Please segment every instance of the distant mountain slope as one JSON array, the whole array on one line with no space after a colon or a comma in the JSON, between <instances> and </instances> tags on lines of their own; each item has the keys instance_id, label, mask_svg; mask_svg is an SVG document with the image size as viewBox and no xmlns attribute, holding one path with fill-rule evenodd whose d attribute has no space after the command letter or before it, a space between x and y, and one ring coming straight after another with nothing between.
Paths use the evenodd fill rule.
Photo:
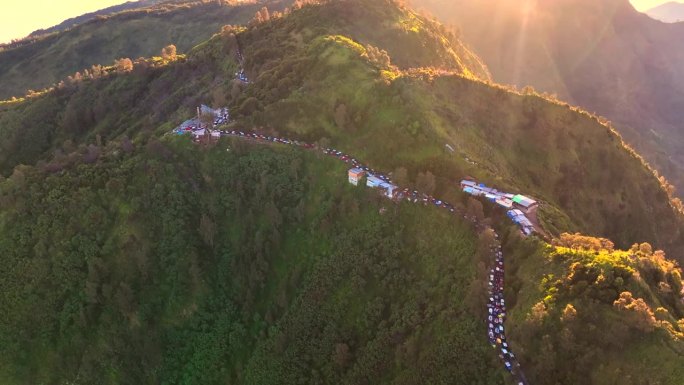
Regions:
<instances>
[{"instance_id":1,"label":"distant mountain slope","mask_svg":"<svg viewBox=\"0 0 684 385\"><path fill-rule=\"evenodd\" d=\"M527 0L523 2L510 0L416 0L412 2L432 12L443 22L457 25L462 33L462 37L486 62L495 81L522 87L530 85L538 90L558 94L560 98L604 116L613 121L628 143L641 152L649 162L674 183L680 191L684 191L684 82L684 23L664 24L634 10L627 0L561 0L557 1Z\"/></svg>"},{"instance_id":2,"label":"distant mountain slope","mask_svg":"<svg viewBox=\"0 0 684 385\"><path fill-rule=\"evenodd\" d=\"M24 95L28 89L38 90L51 85L70 75L96 64L109 65L116 59L123 57L134 59L143 56L159 55L162 48L170 44L175 44L180 52L184 52L218 32L224 24L246 24L263 5L253 2L233 6L219 5L215 2L194 2L181 4L166 3L148 8L129 11L88 21L64 32L55 33L26 44L0 52L0 99ZM285 6L278 0L268 2L273 10L281 10Z\"/></svg>"},{"instance_id":3,"label":"distant mountain slope","mask_svg":"<svg viewBox=\"0 0 684 385\"><path fill-rule=\"evenodd\" d=\"M672 1L647 10L645 13L655 19L658 20L669 23L680 22L680 21L684 22L684 3Z\"/></svg>"}]
</instances>

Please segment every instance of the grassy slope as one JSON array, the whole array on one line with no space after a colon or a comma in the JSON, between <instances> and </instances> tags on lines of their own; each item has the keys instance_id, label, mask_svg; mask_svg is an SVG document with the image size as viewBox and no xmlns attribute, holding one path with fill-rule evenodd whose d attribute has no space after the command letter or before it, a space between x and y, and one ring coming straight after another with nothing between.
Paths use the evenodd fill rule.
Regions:
<instances>
[{"instance_id":1,"label":"grassy slope","mask_svg":"<svg viewBox=\"0 0 684 385\"><path fill-rule=\"evenodd\" d=\"M488 171L488 179L520 191L534 191L533 195L560 209L570 217L576 227L593 234L606 235L621 245L628 246L636 239L647 240L664 246L677 241L679 221L673 214L666 195L658 186L658 182L640 160L625 149L621 140L614 132L585 115L579 114L568 106L554 104L536 96L521 96L457 78L447 78L435 82L430 89L424 89L424 94L432 93L432 98L422 97L434 110L432 117L446 138ZM658 219L649 225L638 221L646 212ZM550 223L545 224L564 230L569 230L564 222ZM542 209L543 218L548 218L547 212L554 208ZM496 100L494 107L490 100Z\"/></svg>"},{"instance_id":2,"label":"grassy slope","mask_svg":"<svg viewBox=\"0 0 684 385\"><path fill-rule=\"evenodd\" d=\"M667 176L680 190L684 188L681 127L684 92L684 24L667 24L654 20L634 10L627 0L594 1L572 0L549 3L542 1L528 1L528 13L517 2L505 0L413 0L413 4L431 11L441 22L459 25L464 40L482 57L491 69L495 81L522 87L529 85L546 92L557 94L563 99L609 118L630 144L646 157L662 174Z\"/></svg>"},{"instance_id":3,"label":"grassy slope","mask_svg":"<svg viewBox=\"0 0 684 385\"><path fill-rule=\"evenodd\" d=\"M24 95L28 89L41 89L58 82L67 76L96 64L108 65L118 58L125 57L133 59L158 55L162 48L170 44L176 45L179 53L187 51L220 30L224 24L246 24L263 5L249 4L234 6L219 6L214 3L198 4L188 5L166 5L121 13L102 20L94 20L18 48L0 52L0 99ZM281 3L277 1L268 4L273 9L283 9Z\"/></svg>"},{"instance_id":4,"label":"grassy slope","mask_svg":"<svg viewBox=\"0 0 684 385\"><path fill-rule=\"evenodd\" d=\"M626 248L636 239L648 241L677 252L681 246L680 219L670 207L665 193L649 169L627 151L617 135L591 117L535 96L523 96L457 76L440 76L428 70L401 72L366 61L363 45L332 36L342 32L335 25L322 36L299 26L309 19L316 18L322 24L324 13L312 8L285 19L250 30L239 36L248 60L246 64L256 81L235 104L242 107L250 97L257 99L260 111L255 114L251 108L243 113L255 125L290 131L314 140L323 136L331 139L333 144L388 170L403 166L415 173L430 169L440 180L442 193L452 193L458 178L470 175L541 198L550 204L545 211L548 224L560 231L575 229L610 237ZM443 150L445 142L460 149L457 156ZM345 117L342 122L334 116L340 105L345 105ZM474 167L465 162L463 155L478 162ZM400 15L393 20L396 26L405 25ZM558 217L556 207L566 215Z\"/></svg>"},{"instance_id":5,"label":"grassy slope","mask_svg":"<svg viewBox=\"0 0 684 385\"><path fill-rule=\"evenodd\" d=\"M541 243L520 241L517 236L506 236L505 243L508 259L507 271L508 289L506 293L507 303L513 305L510 315L512 345L526 369L530 381L537 384L576 383L609 384L638 384L645 383L678 384L683 374L681 364L684 359L684 336L676 321L682 317L684 308L679 296L657 289L661 283L671 284L676 292L681 286L681 271L650 253L616 251L608 252L581 251L555 248ZM646 332L634 323L629 312L619 311L613 304L619 293L630 291L635 298L643 298L653 312L660 307L667 309L666 323L656 325L652 331ZM563 313L568 303L578 311L575 319L564 318ZM626 271L633 272L620 283L614 279ZM534 309L537 304L544 304L542 313ZM582 269L576 269L573 265L576 261Z\"/></svg>"},{"instance_id":6,"label":"grassy slope","mask_svg":"<svg viewBox=\"0 0 684 385\"><path fill-rule=\"evenodd\" d=\"M76 154L62 173L51 175L31 166L0 184L0 247L2 257L0 301L5 312L0 325L0 378L4 384L73 382L106 384L177 383L191 384L234 383L257 384L325 381L329 383L418 383L482 384L503 383L503 374L485 340L486 329L468 310L468 287L475 275L475 238L468 226L437 210L393 205L363 189L353 189L346 181L346 169L338 163L296 150L224 142L206 152L182 138L171 142L151 142L129 154L114 143L104 149L98 162L87 164ZM334 354L342 343L349 348L346 355ZM390 209L383 216L378 213L380 206Z\"/></svg>"}]
</instances>

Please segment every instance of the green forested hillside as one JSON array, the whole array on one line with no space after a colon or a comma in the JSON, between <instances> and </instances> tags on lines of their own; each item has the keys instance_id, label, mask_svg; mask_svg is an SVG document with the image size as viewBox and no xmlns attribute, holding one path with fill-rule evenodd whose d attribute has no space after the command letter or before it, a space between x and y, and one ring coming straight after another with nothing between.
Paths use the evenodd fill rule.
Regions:
<instances>
[{"instance_id":1,"label":"green forested hillside","mask_svg":"<svg viewBox=\"0 0 684 385\"><path fill-rule=\"evenodd\" d=\"M152 140L136 149L125 144L111 143L94 163L75 153L61 174L24 166L0 184L0 256L0 299L5 315L0 322L0 378L4 384L36 383L123 384L162 383L206 384L219 383L409 383L422 382L472 384L503 383L502 373L487 342L485 326L472 315L479 303L470 303L469 286L475 275L477 239L468 227L440 211L385 203L379 196L347 185L345 167L300 151L254 147L238 142L222 142L208 152L181 138L172 142ZM390 208L383 214L377 213L380 207Z\"/></svg>"},{"instance_id":2,"label":"green forested hillside","mask_svg":"<svg viewBox=\"0 0 684 385\"><path fill-rule=\"evenodd\" d=\"M36 90L48 87L79 71L90 68L94 64L108 65L120 58L135 58L159 55L163 47L172 44L177 46L179 53L188 51L197 44L204 41L220 30L222 26L230 24L247 24L263 5L253 1L235 5L219 5L215 2L186 1L176 5L172 3L100 17L65 31L52 34L25 45L0 51L0 99L24 96L29 89ZM283 10L284 4L278 0L267 3L272 10Z\"/></svg>"},{"instance_id":3,"label":"green forested hillside","mask_svg":"<svg viewBox=\"0 0 684 385\"><path fill-rule=\"evenodd\" d=\"M431 207L396 205L346 183L346 168L311 152L224 140L206 148L168 134L172 128L193 114L197 104L229 105L234 120L225 129L253 130L339 148L379 170L394 171L399 184L417 187L483 216L478 203L459 192L457 183L464 175L542 199L540 218L549 233L560 238L552 247L537 238L523 239L501 212L485 205L484 220L497 228L505 250L509 340L533 384L613 384L615 379L676 385L682 360L681 270L653 249L665 248L672 259L681 259L680 219L654 175L608 127L570 107L531 94L523 95L487 83L484 67L443 28L392 1L348 0L311 5L247 28L225 29L178 60L139 63L109 75L69 83L38 97L0 105L0 306L9 316L0 318L0 383L243 384L285 383L502 384L509 379L487 341L486 294L491 239ZM560 235L569 230L609 237L625 250L634 243L651 242L626 252L615 251L608 242ZM240 46L250 84L233 81ZM429 171L437 183L424 183ZM581 371L568 363L585 362Z\"/></svg>"},{"instance_id":4,"label":"green forested hillside","mask_svg":"<svg viewBox=\"0 0 684 385\"><path fill-rule=\"evenodd\" d=\"M324 33L311 33L299 25L311 19L327 21L314 6L288 17L250 29L239 35L246 59L245 65L254 83L234 102L247 124L292 132L315 141L324 136L335 145L390 170L405 166L412 176L427 169L439 177L438 191L447 192L461 176L470 175L506 188L524 191L548 202L543 215L552 231L581 230L610 238L627 248L635 238L679 252L682 243L681 218L669 204L667 195L649 169L625 148L620 138L610 129L593 118L566 105L553 103L534 95L521 95L468 78L468 70L445 76L442 68L400 70L376 59L367 36L353 41L338 35L345 31L334 27ZM355 8L371 9L376 2L354 1L355 7L343 1L330 4L340 19L353 14ZM456 155L443 150L447 143L458 149ZM394 25L407 26L405 19L397 18ZM566 215L559 216L556 207Z\"/></svg>"},{"instance_id":5,"label":"green forested hillside","mask_svg":"<svg viewBox=\"0 0 684 385\"><path fill-rule=\"evenodd\" d=\"M530 0L521 5L519 1L505 0L411 0L412 5L429 10L439 21L457 26L463 39L488 65L496 82L515 85L520 88L531 86L541 91L556 94L562 99L609 118L629 143L680 190L684 191L684 138L682 134L684 115L684 23L665 24L635 10L628 0L560 0L554 1Z\"/></svg>"},{"instance_id":6,"label":"green forested hillside","mask_svg":"<svg viewBox=\"0 0 684 385\"><path fill-rule=\"evenodd\" d=\"M681 219L669 204L666 193L649 169L625 149L619 137L591 117L533 95L519 95L469 78L482 71L475 59L451 47L439 27L406 10L371 1L357 0L306 7L284 18L278 18L245 31L228 30L196 48L186 62L175 62L161 68L134 70L132 74L76 83L30 103L10 105L0 119L3 138L0 165L6 174L18 163L31 163L67 140L78 143L100 137L105 141L126 133L131 138L141 131L163 133L192 113L194 106L203 101L230 105L242 125L293 133L304 139L330 142L390 171L400 166L408 169L410 178L428 169L438 177L438 191L453 191L458 178L468 174L506 188L522 191L547 201L541 216L549 230L555 233L579 230L610 238L625 248L635 240L650 242L677 255L682 244ZM247 74L255 81L248 88L231 81L236 66L234 56L238 44L242 46ZM384 28L350 28L356 25L378 25L378 20L384 20ZM443 150L446 142L458 149L455 155Z\"/></svg>"},{"instance_id":7,"label":"green forested hillside","mask_svg":"<svg viewBox=\"0 0 684 385\"><path fill-rule=\"evenodd\" d=\"M60 165L60 154L71 151L76 147L108 141L126 136L130 138L149 136L155 132L162 134L171 130L174 123L178 123L194 113L195 105L212 99L212 89L218 85L214 80L224 78L228 84L237 67L233 57L235 45L205 45L196 49L190 58L164 62L158 66L151 67L144 63L138 64L130 71L70 83L43 96L31 99L27 102L16 102L0 104L0 132L3 138L0 142L0 170L7 176L17 164L33 164L39 160L52 160L55 165Z\"/></svg>"},{"instance_id":8,"label":"green forested hillside","mask_svg":"<svg viewBox=\"0 0 684 385\"><path fill-rule=\"evenodd\" d=\"M681 299L681 269L649 244L634 244L628 251L617 250L609 240L576 235L564 234L553 246L509 238L505 242L508 258L507 272L511 279L506 293L507 303L515 304L509 321L514 348L526 369L530 383L541 384L641 384L648 383L675 384L680 382L684 371L684 305Z\"/></svg>"}]
</instances>

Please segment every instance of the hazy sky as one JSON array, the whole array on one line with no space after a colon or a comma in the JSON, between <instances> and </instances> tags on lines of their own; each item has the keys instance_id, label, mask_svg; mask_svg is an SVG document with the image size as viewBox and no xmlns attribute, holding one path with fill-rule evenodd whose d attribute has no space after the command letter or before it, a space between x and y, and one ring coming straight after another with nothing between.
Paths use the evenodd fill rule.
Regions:
<instances>
[{"instance_id":1,"label":"hazy sky","mask_svg":"<svg viewBox=\"0 0 684 385\"><path fill-rule=\"evenodd\" d=\"M124 3L126 0L0 0L0 42L7 42L15 38L21 38L38 29L47 28L60 23L66 19L107 7L112 5ZM667 2L667 0L630 0L638 10L646 10L659 4Z\"/></svg>"},{"instance_id":2,"label":"hazy sky","mask_svg":"<svg viewBox=\"0 0 684 385\"><path fill-rule=\"evenodd\" d=\"M67 19L114 5L126 2L126 0L0 0L0 42L7 42L12 39L24 37L36 30L53 26Z\"/></svg>"},{"instance_id":3,"label":"hazy sky","mask_svg":"<svg viewBox=\"0 0 684 385\"><path fill-rule=\"evenodd\" d=\"M644 11L652 8L656 6L671 1L669 0L630 0L631 2L637 10Z\"/></svg>"}]
</instances>

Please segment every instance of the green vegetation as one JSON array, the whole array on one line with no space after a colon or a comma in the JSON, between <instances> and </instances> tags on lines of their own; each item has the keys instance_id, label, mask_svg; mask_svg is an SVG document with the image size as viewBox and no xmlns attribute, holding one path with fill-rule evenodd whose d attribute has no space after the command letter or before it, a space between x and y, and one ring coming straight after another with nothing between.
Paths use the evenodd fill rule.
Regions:
<instances>
[{"instance_id":1,"label":"green vegetation","mask_svg":"<svg viewBox=\"0 0 684 385\"><path fill-rule=\"evenodd\" d=\"M468 60L456 60L452 49L436 49L447 40L430 22L421 22L420 37L432 44L406 44L403 52L399 41L418 39L403 32L410 20L421 20L409 11L378 2L356 1L305 7L286 17L277 17L244 31L228 29L194 49L185 63L175 63L166 68L143 69L109 79L89 81L56 92L34 102L16 105L0 116L3 138L0 165L6 175L17 163L32 163L61 146L66 139L78 144L93 142L99 134L104 142L125 134L132 138L141 133L167 132L171 122L180 122L201 101L212 100L217 105L229 104L243 125L261 127L315 141L322 138L384 169L407 168L410 180L428 169L438 178L438 193L455 198L457 178L468 174L502 187L524 192L546 201L541 214L549 229L559 232L571 230L606 235L625 248L635 240L652 242L676 255L681 245L680 220L667 202L667 195L649 171L623 147L619 137L591 118L533 95L519 95L466 78L478 70L458 66ZM238 40L243 47L248 75L256 81L244 91L230 80L235 67L232 57ZM442 151L445 142L457 147L459 157ZM466 77L441 75L441 69L458 72ZM382 19L386 28L361 28L365 25L377 25ZM391 56L392 51L400 51L401 61ZM413 65L440 69L409 69ZM464 156L476 162L475 166L465 161ZM65 110L63 118L55 112Z\"/></svg>"},{"instance_id":2,"label":"green vegetation","mask_svg":"<svg viewBox=\"0 0 684 385\"><path fill-rule=\"evenodd\" d=\"M416 6L431 12L441 23L458 25L463 39L489 65L494 81L532 90L530 85L541 92L557 95L562 99L608 118L630 144L640 152L661 174L666 176L680 191L684 191L684 138L681 131L684 118L684 31L682 25L661 23L637 12L628 0L567 0L556 2L531 1L522 6L517 2L505 0L409 0Z\"/></svg>"},{"instance_id":3,"label":"green vegetation","mask_svg":"<svg viewBox=\"0 0 684 385\"><path fill-rule=\"evenodd\" d=\"M405 167L411 178L428 169L437 177L439 194L454 197L458 178L469 175L503 188L527 193L544 201L543 213L546 223L559 232L579 229L588 233L607 236L623 247L628 247L634 240L647 241L666 249L678 257L683 245L681 216L671 206L659 181L634 153L626 149L620 137L594 118L566 105L553 103L537 95L522 95L469 78L474 69L444 66L440 52L432 49L425 53L407 44L408 57L428 58L417 66L430 68L406 68L406 63L393 67L394 58L388 50L391 61L376 60L368 46L386 47L378 32L350 40L338 37L347 32L335 22L357 16L362 8L368 21L380 16L390 28L409 18L410 11L399 8L387 12L389 2L360 1L334 3L318 7L307 7L291 15L247 30L238 36L246 58L246 68L255 82L232 103L247 125L271 128L279 132L288 131L313 141L325 137L334 145L387 170ZM426 29L424 34L441 41L439 29ZM457 148L457 155L443 150L446 142ZM445 71L455 71L456 75L445 75ZM318 29L308 28L313 23Z\"/></svg>"},{"instance_id":4,"label":"green vegetation","mask_svg":"<svg viewBox=\"0 0 684 385\"><path fill-rule=\"evenodd\" d=\"M0 378L4 384L35 383L124 384L303 383L418 383L481 384L504 383L492 349L486 344L486 328L469 312L468 287L474 276L476 238L467 226L441 211L404 205L398 207L367 190L354 188L346 183L346 169L338 163L293 149L253 147L241 142L222 142L207 151L182 138L169 141L152 140L136 149L121 142L101 148L97 161L89 158L90 152L69 154L70 161L58 175L33 167L22 167L0 184L0 256L0 303L4 315L0 323Z\"/></svg>"},{"instance_id":5,"label":"green vegetation","mask_svg":"<svg viewBox=\"0 0 684 385\"><path fill-rule=\"evenodd\" d=\"M25 45L0 51L0 100L25 95L28 89L39 90L57 83L68 76L97 64L106 65L119 58L137 58L158 55L162 48L170 44L175 44L181 54L187 52L193 47L209 38L226 24L246 24L262 5L251 2L234 5L219 5L215 2L186 1L179 4L168 3L152 7L124 12L110 16L102 16L66 31L52 34ZM281 10L285 6L279 1L273 1L268 4L273 10Z\"/></svg>"},{"instance_id":6,"label":"green vegetation","mask_svg":"<svg viewBox=\"0 0 684 385\"><path fill-rule=\"evenodd\" d=\"M469 214L497 226L505 251L509 340L532 383L607 384L616 378L641 384L651 379L673 385L681 374L683 317L681 273L676 265L644 243L628 251L616 251L609 240L562 235L566 231L605 235L625 250L635 242L648 242L681 260L681 221L659 180L607 125L569 106L488 84L486 73L476 57L460 48L455 35L392 1L349 0L302 7L284 15L262 11L249 27L227 27L176 60L167 48L165 58L119 62L108 75L72 79L43 95L0 105L0 306L8 316L0 318L0 383L210 384L215 383L481 384L504 383L507 378L486 337L485 308L490 231L477 236L469 227L436 209L388 203L374 193L347 185L344 166L310 152L224 140L213 146L197 146L168 132L192 114L199 103L230 107L234 120L227 129L257 130L339 148L411 185L449 200ZM501 211L458 192L458 179L467 175L511 191L519 191L541 199L540 220L560 240L551 247L534 238L523 240ZM244 55L249 86L234 80L238 46Z\"/></svg>"},{"instance_id":7,"label":"green vegetation","mask_svg":"<svg viewBox=\"0 0 684 385\"><path fill-rule=\"evenodd\" d=\"M684 353L684 305L681 300L681 270L660 251L653 251L649 244L636 244L628 251L615 250L609 240L576 235L564 234L552 246L529 243L525 246L529 254L516 255L506 272L516 271L510 278L512 283L506 297L515 304L511 316L513 346L525 368L531 383L539 384L574 383L615 384L638 384L642 383L679 384L684 373L681 364ZM508 248L520 248L520 241L509 240Z\"/></svg>"},{"instance_id":8,"label":"green vegetation","mask_svg":"<svg viewBox=\"0 0 684 385\"><path fill-rule=\"evenodd\" d=\"M0 143L0 173L8 175L17 164L34 164L39 160L47 161L58 168L60 156L76 147L98 142L104 142L126 136L130 138L145 137L170 131L174 122L180 122L193 114L195 106L210 98L217 76L230 79L237 68L234 62L223 58L232 56L235 48L229 45L213 46L203 45L194 50L192 56L186 60L166 61L156 66L136 61L131 69L98 78L69 82L47 94L30 99L26 102L0 105L0 134L3 139Z\"/></svg>"}]
</instances>

